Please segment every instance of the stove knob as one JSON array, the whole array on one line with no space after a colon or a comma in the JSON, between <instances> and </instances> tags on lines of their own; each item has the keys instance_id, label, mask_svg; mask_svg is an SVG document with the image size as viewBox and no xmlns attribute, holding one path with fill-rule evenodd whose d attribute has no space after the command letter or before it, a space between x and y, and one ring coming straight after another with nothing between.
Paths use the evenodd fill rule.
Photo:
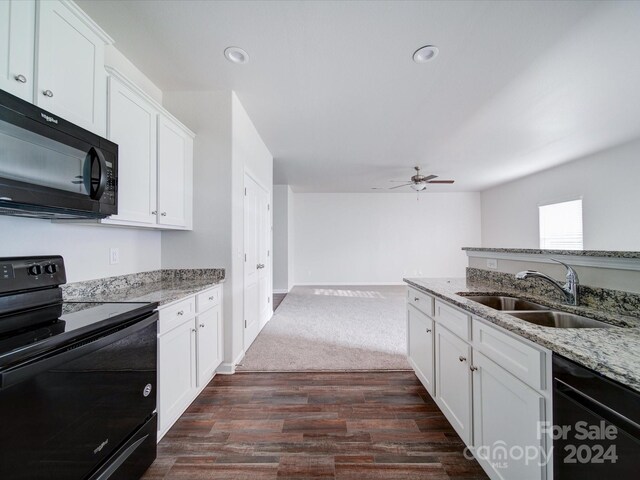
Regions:
<instances>
[{"instance_id":1,"label":"stove knob","mask_svg":"<svg viewBox=\"0 0 640 480\"><path fill-rule=\"evenodd\" d=\"M42 273L42 269L40 265L33 265L28 268L28 274L31 275L36 276L41 274Z\"/></svg>"},{"instance_id":2,"label":"stove knob","mask_svg":"<svg viewBox=\"0 0 640 480\"><path fill-rule=\"evenodd\" d=\"M57 266L54 264L47 264L49 265L45 265L44 270L47 274L55 274L57 271Z\"/></svg>"}]
</instances>

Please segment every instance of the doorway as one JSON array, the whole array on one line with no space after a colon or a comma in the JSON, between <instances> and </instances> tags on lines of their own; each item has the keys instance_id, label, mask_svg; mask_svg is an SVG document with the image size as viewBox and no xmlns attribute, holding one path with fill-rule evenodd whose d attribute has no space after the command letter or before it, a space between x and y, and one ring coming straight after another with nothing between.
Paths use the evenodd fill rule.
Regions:
<instances>
[{"instance_id":1,"label":"doorway","mask_svg":"<svg viewBox=\"0 0 640 480\"><path fill-rule=\"evenodd\" d=\"M245 186L244 209L244 241L245 251L244 274L244 347L245 351L249 348L262 328L270 318L273 312L271 307L270 274L271 270L270 261L270 204L268 192L249 175L245 172L244 181Z\"/></svg>"}]
</instances>

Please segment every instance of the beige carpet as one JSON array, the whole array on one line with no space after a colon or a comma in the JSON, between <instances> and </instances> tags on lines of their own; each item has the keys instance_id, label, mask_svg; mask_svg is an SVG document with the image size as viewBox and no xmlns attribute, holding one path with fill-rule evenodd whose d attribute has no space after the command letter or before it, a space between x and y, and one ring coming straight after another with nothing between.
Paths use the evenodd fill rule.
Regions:
<instances>
[{"instance_id":1,"label":"beige carpet","mask_svg":"<svg viewBox=\"0 0 640 480\"><path fill-rule=\"evenodd\" d=\"M286 297L270 321L265 327L248 350L238 370L247 371L363 370L398 370L411 368L406 359L406 286L320 287L295 287Z\"/></svg>"}]
</instances>

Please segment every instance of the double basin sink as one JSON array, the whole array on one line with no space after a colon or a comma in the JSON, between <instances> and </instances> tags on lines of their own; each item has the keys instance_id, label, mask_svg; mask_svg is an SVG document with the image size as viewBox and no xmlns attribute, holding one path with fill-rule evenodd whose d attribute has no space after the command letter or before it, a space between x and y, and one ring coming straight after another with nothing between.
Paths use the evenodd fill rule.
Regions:
<instances>
[{"instance_id":1,"label":"double basin sink","mask_svg":"<svg viewBox=\"0 0 640 480\"><path fill-rule=\"evenodd\" d=\"M472 295L467 295L464 296L471 300L521 319L530 323L545 327L562 328L607 328L612 327L612 325L596 320L571 313L553 310L549 307L538 304L521 298L504 296Z\"/></svg>"}]
</instances>

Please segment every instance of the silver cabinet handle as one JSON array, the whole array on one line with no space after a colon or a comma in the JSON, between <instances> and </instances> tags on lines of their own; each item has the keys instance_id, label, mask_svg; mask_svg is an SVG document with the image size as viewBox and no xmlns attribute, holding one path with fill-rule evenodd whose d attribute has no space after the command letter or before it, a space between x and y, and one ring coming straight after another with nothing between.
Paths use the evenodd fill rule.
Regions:
<instances>
[{"instance_id":1,"label":"silver cabinet handle","mask_svg":"<svg viewBox=\"0 0 640 480\"><path fill-rule=\"evenodd\" d=\"M200 325L199 323L200 328L205 328L205 324L201 323Z\"/></svg>"},{"instance_id":2,"label":"silver cabinet handle","mask_svg":"<svg viewBox=\"0 0 640 480\"><path fill-rule=\"evenodd\" d=\"M14 77L14 79L17 81L24 84L25 83L27 83L27 79L24 75L20 74L19 74Z\"/></svg>"},{"instance_id":3,"label":"silver cabinet handle","mask_svg":"<svg viewBox=\"0 0 640 480\"><path fill-rule=\"evenodd\" d=\"M473 372L479 369L478 368L478 367L472 365L471 367L470 365L470 370Z\"/></svg>"},{"instance_id":4,"label":"silver cabinet handle","mask_svg":"<svg viewBox=\"0 0 640 480\"><path fill-rule=\"evenodd\" d=\"M466 357L462 356L459 356L459 361L462 362L466 361L467 360Z\"/></svg>"},{"instance_id":5,"label":"silver cabinet handle","mask_svg":"<svg viewBox=\"0 0 640 480\"><path fill-rule=\"evenodd\" d=\"M196 333L196 329L194 328L192 328L191 331L192 333Z\"/></svg>"},{"instance_id":6,"label":"silver cabinet handle","mask_svg":"<svg viewBox=\"0 0 640 480\"><path fill-rule=\"evenodd\" d=\"M157 215L157 211L155 210L150 213L153 215Z\"/></svg>"},{"instance_id":7,"label":"silver cabinet handle","mask_svg":"<svg viewBox=\"0 0 640 480\"><path fill-rule=\"evenodd\" d=\"M167 216L167 213L166 212L162 212L161 215L162 216Z\"/></svg>"},{"instance_id":8,"label":"silver cabinet handle","mask_svg":"<svg viewBox=\"0 0 640 480\"><path fill-rule=\"evenodd\" d=\"M44 90L43 93L44 96L49 97L50 97L50 98L54 96L52 91L50 90Z\"/></svg>"},{"instance_id":9,"label":"silver cabinet handle","mask_svg":"<svg viewBox=\"0 0 640 480\"><path fill-rule=\"evenodd\" d=\"M257 264L256 268L259 269L261 269L265 267L265 265L263 264Z\"/></svg>"},{"instance_id":10,"label":"silver cabinet handle","mask_svg":"<svg viewBox=\"0 0 640 480\"><path fill-rule=\"evenodd\" d=\"M177 315L180 316L184 315L184 311L182 310L180 311L179 312L178 310Z\"/></svg>"},{"instance_id":11,"label":"silver cabinet handle","mask_svg":"<svg viewBox=\"0 0 640 480\"><path fill-rule=\"evenodd\" d=\"M432 332L432 329L428 328L426 329L426 333L428 333Z\"/></svg>"},{"instance_id":12,"label":"silver cabinet handle","mask_svg":"<svg viewBox=\"0 0 640 480\"><path fill-rule=\"evenodd\" d=\"M214 300L214 296L212 296L208 297L209 300L212 301Z\"/></svg>"},{"instance_id":13,"label":"silver cabinet handle","mask_svg":"<svg viewBox=\"0 0 640 480\"><path fill-rule=\"evenodd\" d=\"M415 302L419 301L419 297L414 297L414 301L417 301Z\"/></svg>"}]
</instances>

